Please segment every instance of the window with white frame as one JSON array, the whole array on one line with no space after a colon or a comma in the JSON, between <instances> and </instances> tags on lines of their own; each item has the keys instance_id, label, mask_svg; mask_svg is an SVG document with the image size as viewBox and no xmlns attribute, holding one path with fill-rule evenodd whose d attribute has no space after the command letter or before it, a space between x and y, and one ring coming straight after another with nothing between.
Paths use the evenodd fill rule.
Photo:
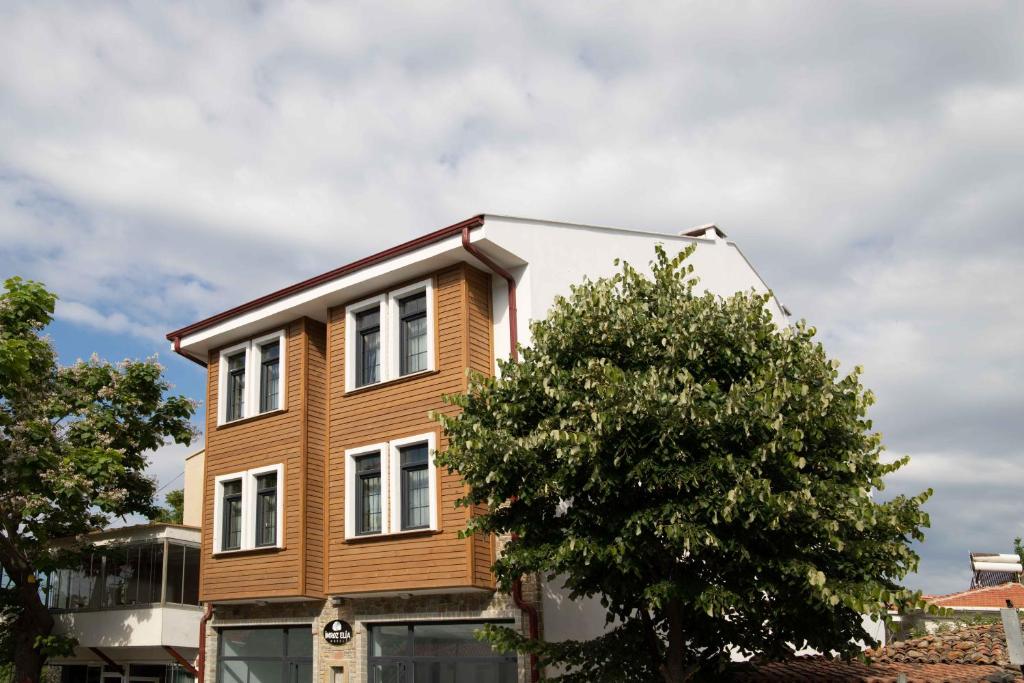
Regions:
<instances>
[{"instance_id":1,"label":"window with white frame","mask_svg":"<svg viewBox=\"0 0 1024 683\"><path fill-rule=\"evenodd\" d=\"M279 490L283 483L283 464L277 464L215 477L214 524L214 553L266 548L283 547L283 501Z\"/></svg>"},{"instance_id":2,"label":"window with white frame","mask_svg":"<svg viewBox=\"0 0 1024 683\"><path fill-rule=\"evenodd\" d=\"M432 280L428 279L349 305L346 309L346 390L351 390L434 369L434 315Z\"/></svg>"},{"instance_id":3,"label":"window with white frame","mask_svg":"<svg viewBox=\"0 0 1024 683\"><path fill-rule=\"evenodd\" d=\"M349 538L438 529L437 472L434 462L436 436L432 433L427 433L346 451L345 470L345 536Z\"/></svg>"},{"instance_id":4,"label":"window with white frame","mask_svg":"<svg viewBox=\"0 0 1024 683\"><path fill-rule=\"evenodd\" d=\"M284 408L283 394L284 382L285 331L281 330L228 347L220 351L219 377L218 424L223 424Z\"/></svg>"}]
</instances>

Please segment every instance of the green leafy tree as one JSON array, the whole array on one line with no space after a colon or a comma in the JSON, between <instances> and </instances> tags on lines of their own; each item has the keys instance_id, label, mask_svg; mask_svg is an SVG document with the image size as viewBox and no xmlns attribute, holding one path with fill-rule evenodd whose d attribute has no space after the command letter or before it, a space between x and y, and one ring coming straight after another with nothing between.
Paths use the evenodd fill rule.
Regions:
<instances>
[{"instance_id":1,"label":"green leafy tree","mask_svg":"<svg viewBox=\"0 0 1024 683\"><path fill-rule=\"evenodd\" d=\"M156 360L109 363L96 358L61 368L49 340L41 335L52 317L56 297L38 283L8 278L0 298L0 463L0 565L12 584L4 603L16 682L38 681L46 657L66 651L71 643L51 633L54 622L45 605L37 577L58 566L74 566L86 549L83 541L54 552L55 539L77 538L108 525L112 519L131 514L153 515L154 482L145 474L146 454L171 439L187 445L194 434L190 421L196 405L184 396L167 396L169 387Z\"/></svg>"},{"instance_id":2,"label":"green leafy tree","mask_svg":"<svg viewBox=\"0 0 1024 683\"><path fill-rule=\"evenodd\" d=\"M531 324L533 346L523 349L521 363L501 363L500 378L473 377L467 394L447 399L463 409L455 417L437 416L450 440L438 463L460 473L470 487L461 504L485 506L487 512L471 517L468 529L511 537L493 568L504 591L518 578L536 573L563 580L572 597L597 596L607 611L608 634L590 642L536 643L507 628L487 627L485 634L499 645L538 655L543 663L562 663L566 681L680 681L721 671L733 652L782 659L803 646L852 656L870 636L862 627L862 613L883 619L888 605L920 606L920 595L901 588L899 581L919 563L910 541L921 540L929 517L920 508L931 492L881 502L871 495L907 458L886 465L880 458L883 446L866 413L874 398L859 382L859 369L843 376L805 324L780 329L769 312L770 296L744 292L727 298L697 293L687 250L672 258L659 248L649 277L624 263L618 275L574 286L569 297L557 299L545 320Z\"/></svg>"},{"instance_id":3,"label":"green leafy tree","mask_svg":"<svg viewBox=\"0 0 1024 683\"><path fill-rule=\"evenodd\" d=\"M165 497L166 507L160 507L156 508L156 513L150 518L152 522L179 524L183 524L184 510L184 489L176 489L168 492Z\"/></svg>"}]
</instances>

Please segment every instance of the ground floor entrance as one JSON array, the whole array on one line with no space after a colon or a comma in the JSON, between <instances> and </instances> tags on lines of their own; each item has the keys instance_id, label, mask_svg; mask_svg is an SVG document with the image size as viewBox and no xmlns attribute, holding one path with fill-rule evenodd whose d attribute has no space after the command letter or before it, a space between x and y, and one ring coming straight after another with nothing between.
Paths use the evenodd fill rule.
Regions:
<instances>
[{"instance_id":1,"label":"ground floor entrance","mask_svg":"<svg viewBox=\"0 0 1024 683\"><path fill-rule=\"evenodd\" d=\"M476 639L475 634L485 624L481 622L460 622L444 621L368 625L368 683L515 683L517 679L517 659L515 654L497 652L487 643Z\"/></svg>"},{"instance_id":2,"label":"ground floor entrance","mask_svg":"<svg viewBox=\"0 0 1024 683\"><path fill-rule=\"evenodd\" d=\"M218 645L218 667L217 682L222 683L313 683L313 638L309 624L300 626L284 627L225 628L219 631Z\"/></svg>"}]
</instances>

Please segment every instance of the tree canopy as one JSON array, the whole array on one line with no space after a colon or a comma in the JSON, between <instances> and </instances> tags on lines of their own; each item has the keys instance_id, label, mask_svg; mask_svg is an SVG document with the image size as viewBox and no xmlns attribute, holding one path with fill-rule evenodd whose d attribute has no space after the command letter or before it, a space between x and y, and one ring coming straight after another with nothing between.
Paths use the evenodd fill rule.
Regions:
<instances>
[{"instance_id":1,"label":"tree canopy","mask_svg":"<svg viewBox=\"0 0 1024 683\"><path fill-rule=\"evenodd\" d=\"M860 650L855 641L869 641L861 615L884 618L890 604L919 605L919 595L902 588L899 581L919 563L910 542L921 539L929 517L920 509L931 492L879 500L885 477L909 461L884 462L882 441L866 414L874 396L860 383L860 368L843 375L807 325L780 326L770 313L770 296L747 292L725 298L697 291L688 249L672 257L659 247L648 276L625 263L614 277L581 282L531 326L532 345L521 350L521 363L500 362L500 377L472 376L467 394L447 398L463 409L455 416L436 415L449 438L449 448L437 456L438 463L460 473L469 486L463 505L483 505L487 512L470 517L469 529L510 537L493 569L506 591L518 577L539 573L564 585L573 598L597 596L607 611L607 634L591 642L535 643L507 628L489 627L486 634L497 642L563 665L566 681L661 679L674 682L720 670L735 652L781 659L803 646L850 656Z\"/></svg>"},{"instance_id":2,"label":"tree canopy","mask_svg":"<svg viewBox=\"0 0 1024 683\"><path fill-rule=\"evenodd\" d=\"M16 681L37 680L46 655L68 645L51 634L53 621L42 602L37 576L52 568L73 563L87 533L107 527L113 519L133 514L153 515L154 482L145 472L148 454L170 440L187 445L195 434L190 421L195 409L194 402L182 396L171 396L161 366L154 360L109 363L95 357L66 367L59 366L53 347L42 331L51 322L56 298L43 285L15 277L7 280L0 296L0 463L0 565L12 583L4 599L14 607L9 628L13 639ZM79 538L80 544L61 544L62 552L54 552L55 540Z\"/></svg>"},{"instance_id":3,"label":"tree canopy","mask_svg":"<svg viewBox=\"0 0 1024 683\"><path fill-rule=\"evenodd\" d=\"M166 507L157 507L155 514L150 518L152 522L182 524L184 515L184 489L176 489L168 492L165 497Z\"/></svg>"}]
</instances>

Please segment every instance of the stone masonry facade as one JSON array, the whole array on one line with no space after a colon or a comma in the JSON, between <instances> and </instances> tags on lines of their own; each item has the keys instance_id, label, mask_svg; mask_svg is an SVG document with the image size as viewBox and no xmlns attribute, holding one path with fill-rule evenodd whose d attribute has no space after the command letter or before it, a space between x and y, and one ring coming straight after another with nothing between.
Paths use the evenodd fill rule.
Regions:
<instances>
[{"instance_id":1,"label":"stone masonry facade","mask_svg":"<svg viewBox=\"0 0 1024 683\"><path fill-rule=\"evenodd\" d=\"M337 683L333 677L334 671L343 670L345 675L340 680L350 683L364 683L367 679L367 661L368 653L367 626L376 622L511 619L515 627L525 634L527 627L525 615L518 609L509 595L501 592L473 592L400 597L340 598L321 601L232 604L217 605L206 632L206 683L217 683L218 629L227 627L290 626L309 624L313 635L313 683ZM327 644L322 635L324 627L334 619L344 620L353 627L353 640L342 646ZM523 598L540 612L542 602L539 583L533 576L523 580ZM529 683L529 663L527 658L519 656L519 683Z\"/></svg>"}]
</instances>

